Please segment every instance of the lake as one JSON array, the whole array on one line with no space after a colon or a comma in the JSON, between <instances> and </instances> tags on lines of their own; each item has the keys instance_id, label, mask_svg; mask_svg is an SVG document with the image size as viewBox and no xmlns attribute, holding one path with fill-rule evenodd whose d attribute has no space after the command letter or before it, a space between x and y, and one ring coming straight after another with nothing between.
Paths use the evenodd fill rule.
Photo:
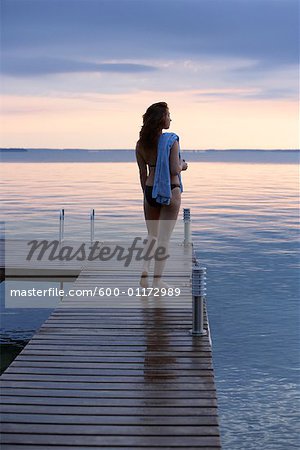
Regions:
<instances>
[{"instance_id":1,"label":"lake","mask_svg":"<svg viewBox=\"0 0 300 450\"><path fill-rule=\"evenodd\" d=\"M207 302L213 345L213 356L218 396L223 448L227 450L282 450L298 448L299 410L299 319L299 276L298 165L283 155L265 156L251 154L243 163L240 154L226 158L225 153L212 160L199 157L188 159L187 152L185 158L190 161L188 171L183 174L184 192L182 198L182 207L191 208L193 240L198 257L207 268L208 284ZM92 207L96 211L95 238L101 239L112 225L117 223L120 230L131 230L137 223L143 223L142 196L136 166L130 153L129 160L116 162L108 161L32 161L14 160L2 163L2 212L6 227L17 236L28 223L34 223L36 228L50 229L57 236L60 208L65 208L65 234L67 239L81 234L83 240L89 237L89 215ZM50 314L51 309L4 309L4 283L1 283L2 303L2 341L5 355L10 353L14 356L35 331Z\"/></svg>"}]
</instances>

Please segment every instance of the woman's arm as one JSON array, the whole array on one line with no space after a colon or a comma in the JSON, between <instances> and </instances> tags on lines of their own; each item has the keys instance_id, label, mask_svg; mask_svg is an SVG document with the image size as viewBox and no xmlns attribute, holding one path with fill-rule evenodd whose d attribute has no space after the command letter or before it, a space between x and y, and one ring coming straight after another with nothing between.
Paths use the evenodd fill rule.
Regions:
<instances>
[{"instance_id":1,"label":"woman's arm","mask_svg":"<svg viewBox=\"0 0 300 450\"><path fill-rule=\"evenodd\" d=\"M179 157L179 145L177 140L176 140L171 148L170 153L170 171L171 175L178 175L182 170L186 170L187 168L187 163Z\"/></svg>"},{"instance_id":2,"label":"woman's arm","mask_svg":"<svg viewBox=\"0 0 300 450\"><path fill-rule=\"evenodd\" d=\"M143 191L145 190L145 186L147 177L147 167L146 163L141 155L138 150L138 144L137 142L136 149L136 160L139 168L140 182Z\"/></svg>"}]
</instances>

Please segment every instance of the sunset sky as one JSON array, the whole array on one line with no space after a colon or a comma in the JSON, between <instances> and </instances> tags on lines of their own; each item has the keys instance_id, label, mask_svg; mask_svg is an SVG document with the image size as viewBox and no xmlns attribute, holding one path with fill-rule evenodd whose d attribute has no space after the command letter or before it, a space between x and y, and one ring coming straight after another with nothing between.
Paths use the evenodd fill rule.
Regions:
<instances>
[{"instance_id":1,"label":"sunset sky","mask_svg":"<svg viewBox=\"0 0 300 450\"><path fill-rule=\"evenodd\" d=\"M299 148L298 131L298 116L299 4L297 0L1 0L2 31L1 40L2 62L1 147L60 148L132 148L137 140L144 111L152 102L165 101L169 104L172 121L171 129L180 135L182 147L186 149L230 148L289 149Z\"/></svg>"}]
</instances>

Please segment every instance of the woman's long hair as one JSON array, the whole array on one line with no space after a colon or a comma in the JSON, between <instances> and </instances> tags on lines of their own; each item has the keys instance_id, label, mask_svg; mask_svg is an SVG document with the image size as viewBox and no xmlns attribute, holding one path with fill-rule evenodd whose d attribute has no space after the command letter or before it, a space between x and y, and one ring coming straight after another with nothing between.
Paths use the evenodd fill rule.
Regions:
<instances>
[{"instance_id":1,"label":"woman's long hair","mask_svg":"<svg viewBox=\"0 0 300 450\"><path fill-rule=\"evenodd\" d=\"M140 138L139 142L142 148L146 151L150 150L157 147L159 136L164 125L165 121L166 114L168 109L167 103L163 102L159 102L154 104L153 104L148 108L143 116L143 124L140 133Z\"/></svg>"}]
</instances>

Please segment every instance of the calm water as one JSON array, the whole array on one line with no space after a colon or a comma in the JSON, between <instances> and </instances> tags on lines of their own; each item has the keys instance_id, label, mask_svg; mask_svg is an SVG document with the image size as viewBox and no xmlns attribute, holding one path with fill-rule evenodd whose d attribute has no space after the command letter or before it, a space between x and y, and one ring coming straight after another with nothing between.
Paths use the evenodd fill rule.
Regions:
<instances>
[{"instance_id":1,"label":"calm water","mask_svg":"<svg viewBox=\"0 0 300 450\"><path fill-rule=\"evenodd\" d=\"M193 236L198 256L208 269L208 308L213 341L214 361L219 401L223 447L227 450L282 450L299 448L299 403L297 399L299 382L299 283L298 279L299 255L298 212L298 169L296 164L200 162L192 162L184 176L184 192L182 206L191 208ZM89 230L88 218L91 207L96 209L96 237L100 238L114 217L120 227L129 229L142 220L142 198L135 164L130 162L54 163L5 163L2 177L5 220L17 228L19 222L33 221L39 226L47 225L56 233L58 229L58 210L64 207L66 212L66 238L80 232L88 236ZM30 310L22 314L18 311L10 312L10 317L4 315L3 325L5 339L29 338L47 312L37 310L33 316Z\"/></svg>"}]
</instances>

